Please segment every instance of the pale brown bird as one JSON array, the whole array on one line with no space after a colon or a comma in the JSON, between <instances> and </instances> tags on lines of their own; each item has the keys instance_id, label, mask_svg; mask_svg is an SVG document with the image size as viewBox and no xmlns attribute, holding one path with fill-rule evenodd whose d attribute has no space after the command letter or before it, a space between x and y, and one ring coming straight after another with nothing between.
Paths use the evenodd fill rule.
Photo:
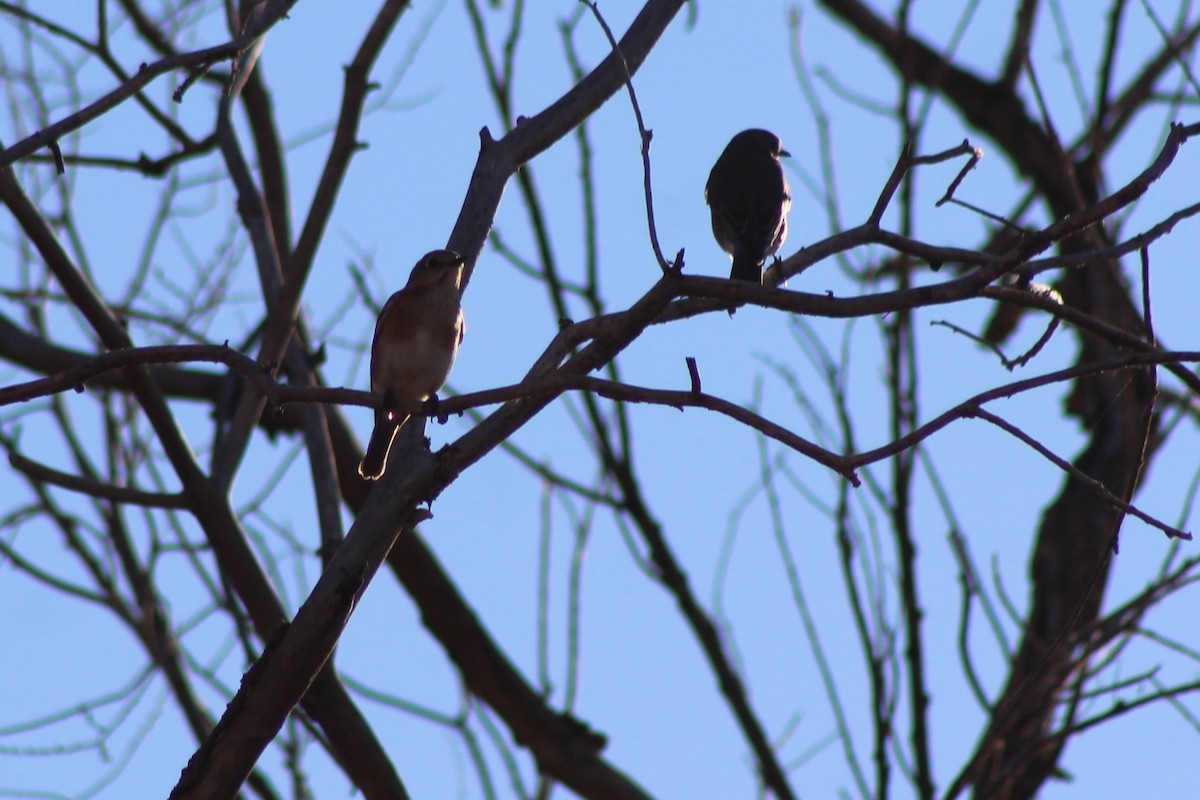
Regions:
<instances>
[{"instance_id":1,"label":"pale brown bird","mask_svg":"<svg viewBox=\"0 0 1200 800\"><path fill-rule=\"evenodd\" d=\"M705 190L706 203L710 206L713 233L720 247L732 256L731 279L761 283L763 263L781 247L787 236L787 217L791 203L790 189L778 158L789 154L783 149L779 138L768 130L748 129L734 136L712 168Z\"/></svg>"},{"instance_id":2,"label":"pale brown bird","mask_svg":"<svg viewBox=\"0 0 1200 800\"><path fill-rule=\"evenodd\" d=\"M371 392L381 398L381 406L376 409L374 429L358 472L366 480L377 480L383 475L393 440L410 415L397 409L397 401L423 401L433 396L444 384L453 366L465 327L459 299L465 262L458 253L448 250L435 250L422 257L414 267L404 288L394 293L383 306L376 324L371 353Z\"/></svg>"}]
</instances>

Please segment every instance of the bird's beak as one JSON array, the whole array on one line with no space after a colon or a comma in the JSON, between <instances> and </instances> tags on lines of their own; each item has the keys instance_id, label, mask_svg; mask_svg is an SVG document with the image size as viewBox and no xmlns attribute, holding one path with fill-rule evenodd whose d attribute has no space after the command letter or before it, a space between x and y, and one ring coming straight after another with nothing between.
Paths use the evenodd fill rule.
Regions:
<instances>
[{"instance_id":1,"label":"bird's beak","mask_svg":"<svg viewBox=\"0 0 1200 800\"><path fill-rule=\"evenodd\" d=\"M781 149L779 153L780 158L781 157L791 157L791 155L789 151Z\"/></svg>"}]
</instances>

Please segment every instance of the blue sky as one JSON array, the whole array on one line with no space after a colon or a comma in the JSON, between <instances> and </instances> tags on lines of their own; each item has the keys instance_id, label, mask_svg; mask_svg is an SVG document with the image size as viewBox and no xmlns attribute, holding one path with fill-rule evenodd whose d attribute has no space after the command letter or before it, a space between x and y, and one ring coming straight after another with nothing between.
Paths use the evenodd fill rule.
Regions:
<instances>
[{"instance_id":1,"label":"blue sky","mask_svg":"<svg viewBox=\"0 0 1200 800\"><path fill-rule=\"evenodd\" d=\"M398 84L361 124L362 140L318 256L304 305L313 329L328 346L327 382L365 389L372 311L356 297L348 265L363 269L376 302L401 285L417 256L446 242L475 162L481 127L501 133L460 4L429 2L404 15L375 75L385 86L416 49ZM811 652L781 560L759 474L755 433L708 412L639 407L631 411L646 492L699 597L716 613L762 720L788 763L815 750L790 776L804 798L854 794ZM685 247L689 273L724 276L729 263L712 238L702 191L709 168L731 135L746 127L768 127L784 138L794 199L785 256L834 232L809 184L821 176L816 129L792 71L786 4L697 4L694 25L681 13L635 79L640 105L654 136L651 155L659 239L668 254ZM658 797L753 797L754 769L715 683L670 597L641 572L613 521L601 513L588 540L583 581L578 716L609 736L608 759ZM422 532L506 652L531 679L537 678L537 579L541 485L498 451L464 474L436 503ZM3 635L0 683L21 688L0 713L0 728L126 684L143 664L134 640L104 613L81 609L0 565ZM1022 444L980 421L959 421L930 440L926 453L954 501L954 514L981 570L995 564L1009 598L1023 609L1030 546L1041 511L1062 485L1062 473ZM812 372L784 315L750 308L652 328L620 358L626 381L659 388L686 387L685 356L697 357L706 391L736 402L760 402L765 415L810 437L813 430L770 364L783 364L804 381ZM302 3L268 36L262 63L289 150L294 225L303 220L326 151L343 75L368 12L358 4ZM785 538L838 682L861 762L870 760L866 689L837 566L834 524L820 508L835 501L839 477L771 443L795 479L779 487ZM959 594L946 517L922 479L913 516L920 559L938 787L944 790L974 745L984 717L963 681L955 647ZM459 714L464 699L457 678L390 575L381 573L362 601L338 649L338 665L357 681L446 714ZM1047 784L1044 797L1183 796L1197 773L1180 766L1196 735L1178 714L1161 705L1088 734L1070 745L1064 764L1074 782ZM464 301L469 329L450 386L464 392L517 382L558 328L543 291L487 249ZM611 311L628 306L658 278L646 232L637 131L627 97L621 93L590 118L596 156L602 285ZM1064 329L1023 373L1011 376L992 356L933 320L979 330L991 307L980 301L918 312L922 420L994 385L1069 365L1077 344ZM109 297L120 294L136 261L156 189L147 178L82 170L73 173L76 213L97 284ZM818 83L831 124L840 215L846 226L865 220L900 150L890 121L846 102ZM485 796L453 731L361 700L415 798ZM99 797L164 797L194 747L158 680L152 680L119 741L152 724L129 766ZM888 440L878 321L804 320L831 352L853 360L848 391L862 450ZM317 539L306 466L293 440L256 437L234 491L240 507L268 488L265 470L287 456L295 459L266 502L273 519L306 548ZM556 23L577 11L575 2L556 0L530 9L516 63L516 113L533 115L570 87ZM1179 350L1193 347L1196 225L1187 221L1152 250L1155 325L1162 340ZM216 161L185 167L190 215L171 228L153 262L168 276L186 270L188 251L207 257L228 240L233 198L228 186L199 185ZM802 7L805 59L857 94L892 105L895 85L873 54L807 2ZM568 137L536 159L530 169L547 206L556 256L568 276L583 272L577 150ZM1186 495L1195 472L1195 432L1187 422L1152 469L1139 506L1186 529L1195 523ZM933 206L961 161L918 172L916 237L938 245L976 246L987 226L965 208ZM0 791L35 797L51 774L57 791L77 795L108 768L92 755L13 758L0 751ZM550 701L560 703L565 682L566 589L573 542L567 505L551 500ZM517 433L515 443L587 483L595 470L569 416L577 401L566 398ZM1060 417L1066 387L1054 385L990 407L1067 458L1085 441L1076 423ZM1127 521L1108 597L1120 601L1153 579L1169 545L1159 531ZM1198 147L1192 142L1122 224L1133 234L1194 201ZM1039 18L1035 63L1058 129L1071 139L1080 119L1050 13ZM82 132L88 152L159 153L164 139L128 104ZM260 311L257 280L240 231L240 264L228 299L205 333L211 341L240 337ZM988 3L969 24L958 53L989 73L1005 46L1013 3ZM294 609L316 579L318 565L251 514L246 520L280 561L280 592ZM1154 159L1170 119L1165 109L1131 128L1111 158L1113 182L1128 180ZM993 153L968 178L958 196L1002 214L1022 190L1005 162ZM240 678L224 624L209 619L187 634L190 646L215 662L226 687ZM995 150L936 103L918 150L933 153L963 141ZM1087 80L1095 70L1104 17L1075 7L1066 20ZM1122 653L1118 675L1130 676L1162 662L1164 682L1194 678L1195 666L1147 646ZM1128 76L1159 41L1141 7L1131 9L1118 74ZM494 228L514 250L534 256L521 198L510 184ZM1004 675L984 623L975 619L972 640L986 689L997 693ZM801 292L857 292L829 261L790 281ZM1194 589L1150 617L1157 629L1195 643L1185 606ZM959 19L918 2L913 27L929 40L942 42ZM582 62L592 67L609 51L600 29L585 18L574 35ZM320 754L313 753L313 784L317 797L345 796L347 784ZM198 132L214 114L212 92L193 91L178 112ZM193 449L208 447L208 408L179 402ZM29 526L21 544L54 564L60 549L51 531ZM183 591L171 595L176 622L201 611L206 598ZM28 749L83 736L74 729L0 744ZM883 523L865 490L858 490L853 512L864 527ZM635 4L600 6L618 36L632 20ZM1012 355L1038 338L1043 321L1029 317L1008 349ZM469 420L430 429L435 449L469 429ZM495 748L485 745L498 795L512 792ZM161 580L195 584L181 563L165 566ZM882 576L895 581L893 546L884 532ZM887 257L876 247L847 255L858 267ZM209 46L225 39L212 23L189 46ZM82 73L93 97L112 86L104 75ZM365 443L371 415L347 411ZM11 118L0 129L7 144L26 132ZM813 401L827 414L830 400L813 381ZM504 16L488 14L498 48ZM4 464L0 482L23 486ZM64 323L63 344L83 343ZM215 715L223 705L212 691L205 697ZM23 379L5 365L0 383ZM279 754L264 761L279 776Z\"/></svg>"}]
</instances>

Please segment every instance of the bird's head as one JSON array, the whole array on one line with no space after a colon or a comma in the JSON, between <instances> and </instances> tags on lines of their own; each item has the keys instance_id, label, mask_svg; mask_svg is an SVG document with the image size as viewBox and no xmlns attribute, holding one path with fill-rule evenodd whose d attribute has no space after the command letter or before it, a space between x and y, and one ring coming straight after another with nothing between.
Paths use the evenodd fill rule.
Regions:
<instances>
[{"instance_id":1,"label":"bird's head","mask_svg":"<svg viewBox=\"0 0 1200 800\"><path fill-rule=\"evenodd\" d=\"M782 156L791 156L788 152L782 148L782 144L778 136L768 130L755 128L745 130L735 135L728 145L727 150L740 150L751 153L766 153L775 158Z\"/></svg>"},{"instance_id":2,"label":"bird's head","mask_svg":"<svg viewBox=\"0 0 1200 800\"><path fill-rule=\"evenodd\" d=\"M414 267L408 281L408 287L429 287L449 284L460 290L465 264L463 257L453 250L434 250L423 256Z\"/></svg>"}]
</instances>

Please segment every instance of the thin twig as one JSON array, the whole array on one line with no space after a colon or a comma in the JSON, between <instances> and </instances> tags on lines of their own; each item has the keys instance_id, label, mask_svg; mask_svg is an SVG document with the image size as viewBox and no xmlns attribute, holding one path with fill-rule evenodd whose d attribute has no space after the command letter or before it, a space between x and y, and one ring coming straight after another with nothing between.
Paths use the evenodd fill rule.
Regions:
<instances>
[{"instance_id":1,"label":"thin twig","mask_svg":"<svg viewBox=\"0 0 1200 800\"><path fill-rule=\"evenodd\" d=\"M1014 436L1031 447L1073 478L1081 482L1115 509L1134 516L1165 533L1168 537L1191 541L1191 534L1162 522L1138 509L1115 495L1106 486L1055 454L1035 439L1017 427L981 408L976 408L972 415L989 422Z\"/></svg>"},{"instance_id":2,"label":"thin twig","mask_svg":"<svg viewBox=\"0 0 1200 800\"><path fill-rule=\"evenodd\" d=\"M644 177L644 192L650 241L657 261L663 272L678 272L683 268L682 249L673 264L665 259L658 240L654 214L650 158L650 146L653 133L646 129L642 113L637 100L630 71L619 44L598 8L597 4L591 0L579 0L591 10L605 34L614 53L622 65L625 73L625 82L639 130Z\"/></svg>"}]
</instances>

